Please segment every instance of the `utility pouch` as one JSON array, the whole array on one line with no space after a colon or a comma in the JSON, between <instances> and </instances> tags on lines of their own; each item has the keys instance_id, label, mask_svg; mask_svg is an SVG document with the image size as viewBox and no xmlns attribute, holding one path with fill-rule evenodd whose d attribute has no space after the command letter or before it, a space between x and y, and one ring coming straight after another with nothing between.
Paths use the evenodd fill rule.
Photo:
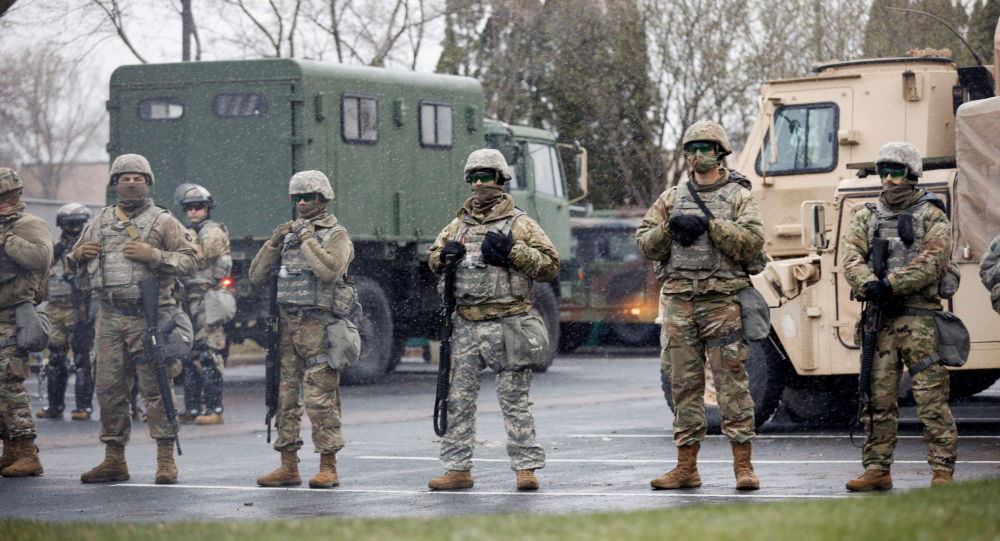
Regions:
<instances>
[{"instance_id":1,"label":"utility pouch","mask_svg":"<svg viewBox=\"0 0 1000 541\"><path fill-rule=\"evenodd\" d=\"M332 303L331 310L334 315L345 317L352 315L358 304L358 297L353 280L345 275L344 279L337 282L333 285Z\"/></svg>"},{"instance_id":2,"label":"utility pouch","mask_svg":"<svg viewBox=\"0 0 1000 541\"><path fill-rule=\"evenodd\" d=\"M751 285L737 292L737 299L740 305L743 335L747 340L762 340L770 334L770 310L763 296Z\"/></svg>"},{"instance_id":3,"label":"utility pouch","mask_svg":"<svg viewBox=\"0 0 1000 541\"><path fill-rule=\"evenodd\" d=\"M235 317L236 311L236 301L235 297L232 293L225 289L210 289L205 293L203 303L205 314L205 324L209 326L223 325L229 322Z\"/></svg>"},{"instance_id":4,"label":"utility pouch","mask_svg":"<svg viewBox=\"0 0 1000 541\"><path fill-rule=\"evenodd\" d=\"M953 297L959 288L961 276L960 269L956 263L950 262L945 272L938 285L938 295L943 299L949 299Z\"/></svg>"},{"instance_id":5,"label":"utility pouch","mask_svg":"<svg viewBox=\"0 0 1000 541\"><path fill-rule=\"evenodd\" d=\"M355 324L347 319L338 317L325 327L328 346L327 352L323 355L317 356L316 363L325 362L334 370L342 370L354 364L360 356L361 340L359 332Z\"/></svg>"},{"instance_id":6,"label":"utility pouch","mask_svg":"<svg viewBox=\"0 0 1000 541\"><path fill-rule=\"evenodd\" d=\"M16 335L17 346L30 353L41 352L48 346L51 328L49 316L44 310L38 309L32 302L23 302L15 307Z\"/></svg>"},{"instance_id":7,"label":"utility pouch","mask_svg":"<svg viewBox=\"0 0 1000 541\"><path fill-rule=\"evenodd\" d=\"M966 363L971 348L969 332L959 317L948 311L926 310L910 308L906 310L906 315L933 316L934 321L937 352L921 360L908 369L912 377L927 367L939 362L945 366L960 367Z\"/></svg>"},{"instance_id":8,"label":"utility pouch","mask_svg":"<svg viewBox=\"0 0 1000 541\"><path fill-rule=\"evenodd\" d=\"M502 318L501 322L506 356L502 369L509 370L519 370L540 366L549 349L549 344L547 328L540 317L530 314L525 314Z\"/></svg>"},{"instance_id":9,"label":"utility pouch","mask_svg":"<svg viewBox=\"0 0 1000 541\"><path fill-rule=\"evenodd\" d=\"M157 319L157 327L166 334L165 356L172 360L179 360L190 354L194 338L194 332L192 323L188 315L176 305L158 306Z\"/></svg>"}]
</instances>

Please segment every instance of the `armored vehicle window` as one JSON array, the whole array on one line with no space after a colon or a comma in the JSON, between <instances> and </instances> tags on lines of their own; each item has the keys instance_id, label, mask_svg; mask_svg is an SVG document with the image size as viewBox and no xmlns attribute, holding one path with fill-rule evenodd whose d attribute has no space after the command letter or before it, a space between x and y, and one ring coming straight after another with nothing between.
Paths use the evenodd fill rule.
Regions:
<instances>
[{"instance_id":1,"label":"armored vehicle window","mask_svg":"<svg viewBox=\"0 0 1000 541\"><path fill-rule=\"evenodd\" d=\"M450 103L429 101L421 101L420 110L420 140L422 146L434 148L451 148L453 140L452 131L452 107Z\"/></svg>"},{"instance_id":2,"label":"armored vehicle window","mask_svg":"<svg viewBox=\"0 0 1000 541\"><path fill-rule=\"evenodd\" d=\"M781 175L826 172L833 170L837 163L837 134L839 114L837 105L833 103L819 103L806 105L786 106L778 108L774 115L773 132L768 134L761 153L757 159L756 170L759 175ZM777 144L777 161L772 164L771 140L776 135Z\"/></svg>"},{"instance_id":3,"label":"armored vehicle window","mask_svg":"<svg viewBox=\"0 0 1000 541\"><path fill-rule=\"evenodd\" d=\"M229 118L253 116L261 116L267 111L268 105L266 99L263 95L255 93L248 93L246 94L218 94L213 98L212 107L213 113L217 116L225 118Z\"/></svg>"},{"instance_id":4,"label":"armored vehicle window","mask_svg":"<svg viewBox=\"0 0 1000 541\"><path fill-rule=\"evenodd\" d=\"M353 94L343 94L341 101L341 111L342 137L345 142L353 143L374 144L378 139L378 116L377 99L372 96Z\"/></svg>"},{"instance_id":5,"label":"armored vehicle window","mask_svg":"<svg viewBox=\"0 0 1000 541\"><path fill-rule=\"evenodd\" d=\"M540 193L560 197L564 196L563 186L560 167L555 148L551 145L535 143L528 144L535 181L535 189Z\"/></svg>"},{"instance_id":6,"label":"armored vehicle window","mask_svg":"<svg viewBox=\"0 0 1000 541\"><path fill-rule=\"evenodd\" d=\"M143 120L172 120L182 118L184 111L184 105L179 99L173 98L149 98L143 100L139 103L138 110L139 117Z\"/></svg>"}]
</instances>

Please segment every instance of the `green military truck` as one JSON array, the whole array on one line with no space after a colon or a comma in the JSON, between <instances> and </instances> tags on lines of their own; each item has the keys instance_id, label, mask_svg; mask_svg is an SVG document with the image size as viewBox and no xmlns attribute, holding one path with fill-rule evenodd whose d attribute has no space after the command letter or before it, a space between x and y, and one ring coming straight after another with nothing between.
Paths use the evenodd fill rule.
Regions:
<instances>
[{"instance_id":1,"label":"green military truck","mask_svg":"<svg viewBox=\"0 0 1000 541\"><path fill-rule=\"evenodd\" d=\"M139 153L148 157L157 178L151 195L162 204L168 204L177 185L187 182L202 184L218 201L212 217L228 225L232 239L234 287L238 298L238 315L228 331L232 343L258 338L267 293L253 288L245 276L250 261L277 223L293 218L294 210L287 195L287 180L296 171L316 169L329 175L336 195L331 209L350 232L357 252L351 268L365 315L359 325L365 342L361 360L344 374L345 382L375 382L397 365L408 337L436 337L438 318L437 278L426 268L427 250L470 192L462 180L464 163L470 151L487 146L500 149L514 165L515 177L508 186L519 207L540 222L561 253L569 253L569 200L561 148L548 131L483 120L485 99L481 84L472 78L400 71L291 59L252 60L119 66L110 79L108 154ZM536 284L534 306L547 323L552 344L558 343L558 284ZM577 148L577 162L582 191L586 192L585 151Z\"/></svg>"}]
</instances>

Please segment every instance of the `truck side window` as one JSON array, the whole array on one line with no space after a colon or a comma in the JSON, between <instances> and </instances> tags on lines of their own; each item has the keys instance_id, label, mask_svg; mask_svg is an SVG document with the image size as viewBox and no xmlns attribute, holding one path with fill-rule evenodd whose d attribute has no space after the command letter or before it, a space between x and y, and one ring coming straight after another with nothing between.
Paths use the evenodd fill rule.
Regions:
<instances>
[{"instance_id":1,"label":"truck side window","mask_svg":"<svg viewBox=\"0 0 1000 541\"><path fill-rule=\"evenodd\" d=\"M453 112L451 103L447 102L423 100L420 104L420 142L422 147L437 148L451 148L453 143Z\"/></svg>"},{"instance_id":2,"label":"truck side window","mask_svg":"<svg viewBox=\"0 0 1000 541\"><path fill-rule=\"evenodd\" d=\"M827 102L803 105L783 106L776 110L774 118L774 133L768 133L756 163L756 170L759 175L782 175L827 172L833 170L837 164L837 137L839 110L836 104ZM772 163L771 142L776 139L777 143L777 161Z\"/></svg>"},{"instance_id":3,"label":"truck side window","mask_svg":"<svg viewBox=\"0 0 1000 541\"><path fill-rule=\"evenodd\" d=\"M560 165L557 157L555 148L551 145L536 143L528 143L528 149L530 154L535 181L535 190L540 193L558 197L565 197Z\"/></svg>"},{"instance_id":4,"label":"truck side window","mask_svg":"<svg viewBox=\"0 0 1000 541\"><path fill-rule=\"evenodd\" d=\"M256 93L248 93L240 94L226 93L224 94L218 94L213 98L212 107L213 112L216 116L224 118L231 118L253 116L261 116L267 111L268 105L266 99L263 95Z\"/></svg>"},{"instance_id":5,"label":"truck side window","mask_svg":"<svg viewBox=\"0 0 1000 541\"><path fill-rule=\"evenodd\" d=\"M357 94L343 94L341 98L341 117L342 139L349 143L374 144L378 141L378 113L377 100L374 96Z\"/></svg>"},{"instance_id":6,"label":"truck side window","mask_svg":"<svg viewBox=\"0 0 1000 541\"><path fill-rule=\"evenodd\" d=\"M162 97L160 98L148 98L141 101L138 106L138 111L139 117L143 120L151 121L160 120L175 120L181 118L184 113L184 105L179 99L170 97Z\"/></svg>"}]
</instances>

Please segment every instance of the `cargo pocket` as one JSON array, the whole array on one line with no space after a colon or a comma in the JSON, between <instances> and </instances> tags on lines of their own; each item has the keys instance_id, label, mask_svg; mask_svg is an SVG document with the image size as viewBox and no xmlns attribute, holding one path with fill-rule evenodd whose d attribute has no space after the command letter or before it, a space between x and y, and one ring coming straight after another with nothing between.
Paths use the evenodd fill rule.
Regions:
<instances>
[{"instance_id":1,"label":"cargo pocket","mask_svg":"<svg viewBox=\"0 0 1000 541\"><path fill-rule=\"evenodd\" d=\"M503 336L506 355L502 368L508 370L519 370L539 366L549 350L548 333L544 323L539 317L531 314L525 314L503 318L502 323Z\"/></svg>"}]
</instances>

